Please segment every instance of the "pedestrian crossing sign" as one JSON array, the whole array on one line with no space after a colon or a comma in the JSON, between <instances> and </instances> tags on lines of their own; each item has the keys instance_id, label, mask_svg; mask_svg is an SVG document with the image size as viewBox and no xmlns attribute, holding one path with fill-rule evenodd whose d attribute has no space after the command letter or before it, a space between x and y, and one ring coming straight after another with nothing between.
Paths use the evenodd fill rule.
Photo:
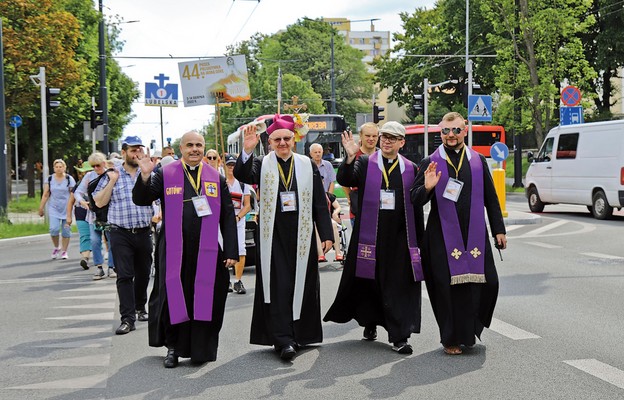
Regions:
<instances>
[{"instance_id":1,"label":"pedestrian crossing sign","mask_svg":"<svg viewBox=\"0 0 624 400\"><path fill-rule=\"evenodd\" d=\"M488 95L470 95L468 99L468 111L469 109L468 118L469 121L492 121L492 97Z\"/></svg>"}]
</instances>

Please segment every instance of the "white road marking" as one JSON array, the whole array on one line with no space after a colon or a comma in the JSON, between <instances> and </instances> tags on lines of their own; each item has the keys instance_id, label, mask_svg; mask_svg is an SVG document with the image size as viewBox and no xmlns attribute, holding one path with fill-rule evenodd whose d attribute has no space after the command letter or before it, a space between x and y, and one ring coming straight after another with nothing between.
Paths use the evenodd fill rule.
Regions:
<instances>
[{"instance_id":1,"label":"white road marking","mask_svg":"<svg viewBox=\"0 0 624 400\"><path fill-rule=\"evenodd\" d=\"M61 297L57 299L66 300L68 299L71 300L87 299L92 300L106 300L115 299L118 293L114 292L110 292L110 293L101 294L89 295L79 296L65 297Z\"/></svg>"},{"instance_id":2,"label":"white road marking","mask_svg":"<svg viewBox=\"0 0 624 400\"><path fill-rule=\"evenodd\" d=\"M94 366L99 367L97 366L105 367L110 365L110 354L101 354L97 355L93 355L81 357L69 358L39 362L34 363L22 364L19 366L44 366L48 367L67 366L73 367Z\"/></svg>"},{"instance_id":3,"label":"white road marking","mask_svg":"<svg viewBox=\"0 0 624 400\"><path fill-rule=\"evenodd\" d=\"M113 308L114 310L115 304L114 302L106 302L106 303L84 304L79 305L59 306L58 306L52 308L61 309L108 309Z\"/></svg>"},{"instance_id":4,"label":"white road marking","mask_svg":"<svg viewBox=\"0 0 624 400\"><path fill-rule=\"evenodd\" d=\"M539 228L534 229L527 233L522 235L519 236L522 237L529 235L538 235L545 232L552 230L568 223L568 221L564 220L561 220L554 222Z\"/></svg>"},{"instance_id":5,"label":"white road marking","mask_svg":"<svg viewBox=\"0 0 624 400\"><path fill-rule=\"evenodd\" d=\"M579 254L585 255L591 257L601 258L615 260L624 260L624 257L611 255L599 253L586 252L588 253L581 253Z\"/></svg>"},{"instance_id":6,"label":"white road marking","mask_svg":"<svg viewBox=\"0 0 624 400\"><path fill-rule=\"evenodd\" d=\"M95 327L73 328L69 328L53 330L38 331L38 333L51 333L74 334L81 334L98 333L111 332L111 325L106 325L104 326Z\"/></svg>"},{"instance_id":7,"label":"white road marking","mask_svg":"<svg viewBox=\"0 0 624 400\"><path fill-rule=\"evenodd\" d=\"M77 389L100 388L106 388L108 376L107 374L99 374L77 378L58 380L20 386L11 387L7 389Z\"/></svg>"},{"instance_id":8,"label":"white road marking","mask_svg":"<svg viewBox=\"0 0 624 400\"><path fill-rule=\"evenodd\" d=\"M116 285L107 285L105 286L97 284L99 285L90 286L85 288L81 288L71 289L62 290L62 292L91 292L89 293L96 291L108 291L106 292L115 291L116 293Z\"/></svg>"},{"instance_id":9,"label":"white road marking","mask_svg":"<svg viewBox=\"0 0 624 400\"><path fill-rule=\"evenodd\" d=\"M513 340L536 339L540 338L540 336L534 334L512 325L497 319L493 318L491 323L489 329L509 338Z\"/></svg>"},{"instance_id":10,"label":"white road marking","mask_svg":"<svg viewBox=\"0 0 624 400\"><path fill-rule=\"evenodd\" d=\"M567 360L563 362L600 379L624 390L624 371L607 364L601 362L595 359L581 359L577 360Z\"/></svg>"},{"instance_id":11,"label":"white road marking","mask_svg":"<svg viewBox=\"0 0 624 400\"><path fill-rule=\"evenodd\" d=\"M526 225L510 225L505 227L506 232L509 233L509 232L523 227Z\"/></svg>"},{"instance_id":12,"label":"white road marking","mask_svg":"<svg viewBox=\"0 0 624 400\"><path fill-rule=\"evenodd\" d=\"M66 342L60 342L38 345L34 347L47 348L97 348L108 347L112 346L112 337L108 337L95 339L83 340L72 341Z\"/></svg>"},{"instance_id":13,"label":"white road marking","mask_svg":"<svg viewBox=\"0 0 624 400\"><path fill-rule=\"evenodd\" d=\"M51 320L114 320L114 312L105 312L107 313L86 314L78 315L74 315L59 317L47 317L44 319Z\"/></svg>"},{"instance_id":14,"label":"white road marking","mask_svg":"<svg viewBox=\"0 0 624 400\"><path fill-rule=\"evenodd\" d=\"M0 284L12 284L21 283L19 284L28 283L46 283L59 281L63 281L78 280L83 281L84 279L83 277L75 276L60 276L56 277L44 277L38 278L12 279L0 280Z\"/></svg>"},{"instance_id":15,"label":"white road marking","mask_svg":"<svg viewBox=\"0 0 624 400\"><path fill-rule=\"evenodd\" d=\"M545 243L537 242L524 242L527 244L535 246L540 247L551 249L562 248L563 246L549 244Z\"/></svg>"}]
</instances>

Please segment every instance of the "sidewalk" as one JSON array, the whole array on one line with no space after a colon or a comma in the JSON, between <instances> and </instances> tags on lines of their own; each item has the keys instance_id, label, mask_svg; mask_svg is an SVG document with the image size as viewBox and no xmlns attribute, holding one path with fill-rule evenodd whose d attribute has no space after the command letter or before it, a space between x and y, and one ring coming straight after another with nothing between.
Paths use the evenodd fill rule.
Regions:
<instances>
[{"instance_id":1,"label":"sidewalk","mask_svg":"<svg viewBox=\"0 0 624 400\"><path fill-rule=\"evenodd\" d=\"M31 223L38 223L42 224L45 223L45 218L39 216L39 214L35 212L26 213L22 213L8 212L7 216L9 220L12 224Z\"/></svg>"}]
</instances>

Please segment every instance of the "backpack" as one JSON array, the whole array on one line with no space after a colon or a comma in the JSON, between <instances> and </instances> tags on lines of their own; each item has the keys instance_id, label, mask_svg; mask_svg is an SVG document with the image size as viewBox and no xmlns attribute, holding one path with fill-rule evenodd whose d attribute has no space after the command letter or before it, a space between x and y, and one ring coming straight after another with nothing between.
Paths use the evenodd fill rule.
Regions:
<instances>
[{"instance_id":1,"label":"backpack","mask_svg":"<svg viewBox=\"0 0 624 400\"><path fill-rule=\"evenodd\" d=\"M65 174L67 182L67 187L69 188L71 184L70 177L70 175L69 174ZM53 176L54 175L49 175L48 178L48 183L49 187L51 187L51 183ZM50 193L51 195L51 190Z\"/></svg>"},{"instance_id":2,"label":"backpack","mask_svg":"<svg viewBox=\"0 0 624 400\"><path fill-rule=\"evenodd\" d=\"M87 192L89 205L91 210L95 215L95 225L101 227L105 226L107 223L107 216L109 205L107 204L102 207L98 207L95 202L93 195L93 193L97 188L100 181L102 179L107 175L107 172L115 170L113 168L109 168L95 179L88 183Z\"/></svg>"}]
</instances>

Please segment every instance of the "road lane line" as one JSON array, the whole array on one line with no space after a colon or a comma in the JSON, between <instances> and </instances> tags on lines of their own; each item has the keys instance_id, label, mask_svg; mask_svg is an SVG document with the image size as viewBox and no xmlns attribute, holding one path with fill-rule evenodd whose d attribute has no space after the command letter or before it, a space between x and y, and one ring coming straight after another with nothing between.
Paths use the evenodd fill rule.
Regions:
<instances>
[{"instance_id":1,"label":"road lane line","mask_svg":"<svg viewBox=\"0 0 624 400\"><path fill-rule=\"evenodd\" d=\"M47 317L43 319L50 320L99 320L97 321L106 320L114 320L114 312L112 311L110 312L78 315L73 315L58 317Z\"/></svg>"},{"instance_id":2,"label":"road lane line","mask_svg":"<svg viewBox=\"0 0 624 400\"><path fill-rule=\"evenodd\" d=\"M564 220L560 220L530 231L522 235L518 236L520 238L527 236L529 236L538 235L548 231L552 230L568 223L568 221Z\"/></svg>"},{"instance_id":3,"label":"road lane line","mask_svg":"<svg viewBox=\"0 0 624 400\"><path fill-rule=\"evenodd\" d=\"M553 249L562 248L563 246L549 244L545 243L535 242L525 242L525 244L527 244L535 246L544 248Z\"/></svg>"},{"instance_id":4,"label":"road lane line","mask_svg":"<svg viewBox=\"0 0 624 400\"><path fill-rule=\"evenodd\" d=\"M116 299L117 293L115 292L112 292L103 294L87 295L78 296L64 297L60 297L56 299L63 300L77 300L81 299L98 300L112 300Z\"/></svg>"},{"instance_id":5,"label":"road lane line","mask_svg":"<svg viewBox=\"0 0 624 400\"><path fill-rule=\"evenodd\" d=\"M94 367L106 367L110 365L110 354L99 354L97 355L93 355L81 357L69 358L30 363L25 364L21 364L18 366L35 366L56 367L60 366L79 367L93 366Z\"/></svg>"},{"instance_id":6,"label":"road lane line","mask_svg":"<svg viewBox=\"0 0 624 400\"><path fill-rule=\"evenodd\" d=\"M489 329L509 338L513 340L536 339L541 338L541 337L500 320L493 318L492 319Z\"/></svg>"},{"instance_id":7,"label":"road lane line","mask_svg":"<svg viewBox=\"0 0 624 400\"><path fill-rule=\"evenodd\" d=\"M115 303L113 302L106 302L106 303L84 304L77 305L59 306L54 307L52 308L59 309L106 309L115 308Z\"/></svg>"},{"instance_id":8,"label":"road lane line","mask_svg":"<svg viewBox=\"0 0 624 400\"><path fill-rule=\"evenodd\" d=\"M108 376L108 374L98 374L89 376L67 379L44 382L27 385L10 387L6 389L73 389L106 388Z\"/></svg>"},{"instance_id":9,"label":"road lane line","mask_svg":"<svg viewBox=\"0 0 624 400\"><path fill-rule=\"evenodd\" d=\"M585 255L591 257L601 258L615 260L624 260L624 257L611 255L599 253L586 252L588 253L581 253L579 254Z\"/></svg>"},{"instance_id":10,"label":"road lane line","mask_svg":"<svg viewBox=\"0 0 624 400\"><path fill-rule=\"evenodd\" d=\"M112 337L110 336L108 337L95 339L81 340L72 341L64 342L57 342L45 344L37 345L33 347L46 348L60 348L64 349L71 348L97 348L112 347Z\"/></svg>"},{"instance_id":11,"label":"road lane line","mask_svg":"<svg viewBox=\"0 0 624 400\"><path fill-rule=\"evenodd\" d=\"M103 326L98 326L79 328L68 328L51 330L37 331L37 333L51 333L74 334L81 334L98 333L111 332L111 326L107 324Z\"/></svg>"},{"instance_id":12,"label":"road lane line","mask_svg":"<svg viewBox=\"0 0 624 400\"><path fill-rule=\"evenodd\" d=\"M607 364L601 362L595 359L579 359L577 360L564 360L563 362L578 369L602 380L620 388L624 390L624 371Z\"/></svg>"},{"instance_id":13,"label":"road lane line","mask_svg":"<svg viewBox=\"0 0 624 400\"><path fill-rule=\"evenodd\" d=\"M509 233L509 232L523 227L526 225L510 225L505 227L506 232Z\"/></svg>"}]
</instances>

